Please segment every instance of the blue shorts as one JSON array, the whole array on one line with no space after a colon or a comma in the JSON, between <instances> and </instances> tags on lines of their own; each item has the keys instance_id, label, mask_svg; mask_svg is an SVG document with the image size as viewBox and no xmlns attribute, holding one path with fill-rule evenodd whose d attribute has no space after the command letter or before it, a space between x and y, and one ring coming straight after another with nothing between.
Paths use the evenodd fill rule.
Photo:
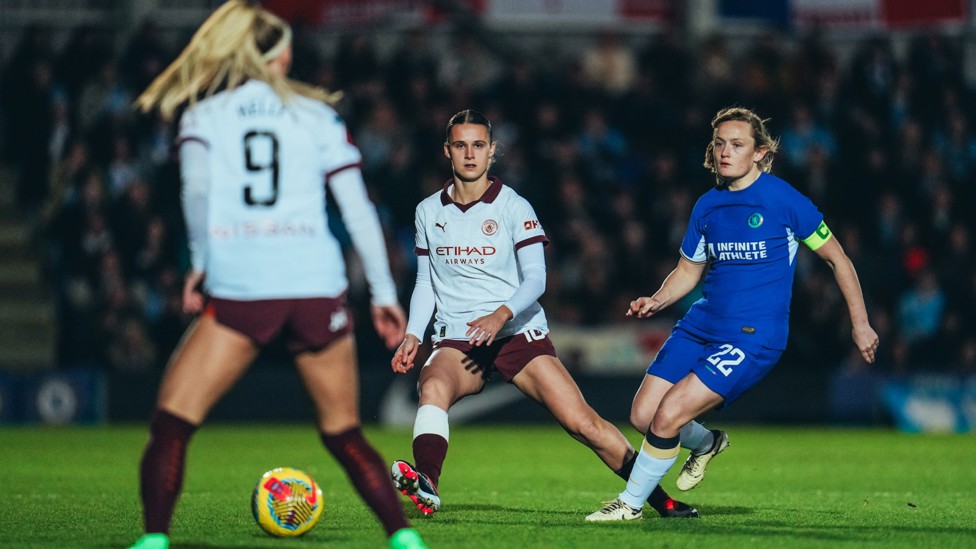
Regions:
<instances>
[{"instance_id":1,"label":"blue shorts","mask_svg":"<svg viewBox=\"0 0 976 549\"><path fill-rule=\"evenodd\" d=\"M721 408L725 408L764 378L781 357L783 350L766 347L759 341L743 338L721 341L708 339L690 332L684 328L676 326L647 370L647 374L656 376L675 384L690 373L694 373L707 387L724 398Z\"/></svg>"}]
</instances>

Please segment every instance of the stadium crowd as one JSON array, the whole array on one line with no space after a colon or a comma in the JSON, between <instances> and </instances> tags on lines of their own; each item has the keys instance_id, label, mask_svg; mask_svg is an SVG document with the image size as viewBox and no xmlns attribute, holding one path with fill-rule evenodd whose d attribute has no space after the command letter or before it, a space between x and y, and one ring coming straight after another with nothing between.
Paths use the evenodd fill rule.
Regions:
<instances>
[{"instance_id":1,"label":"stadium crowd","mask_svg":"<svg viewBox=\"0 0 976 549\"><path fill-rule=\"evenodd\" d=\"M339 108L363 154L363 171L386 228L393 267L405 306L413 280L413 211L417 203L449 178L442 155L443 122L465 107L480 110L493 122L500 157L492 172L534 204L548 235L548 288L542 302L553 322L585 326L622 323L630 299L650 294L673 266L691 206L714 181L702 166L710 116L729 103L750 107L766 117L782 148L772 169L820 205L858 269L872 319L881 339L877 369L893 375L922 370L976 374L976 258L973 248L976 148L973 85L965 79L960 45L955 37L919 32L900 55L886 37L863 38L846 57L815 32L791 42L774 33L734 43L719 35L690 46L675 32L640 37L600 33L577 55L491 47L471 34L453 34L437 49L423 30L405 32L385 56L369 34L347 34L328 55L317 46L311 30L296 26L294 77L345 93ZM60 321L59 364L92 363L123 371L158 370L187 323L180 311L180 288L187 262L172 123L135 113L132 100L179 50L149 21L122 48L113 48L114 36L92 27L77 28L64 46L54 49L49 29L28 27L6 59L0 78L4 162L14 168L18 199L34 230L57 301ZM819 369L860 368L843 300L825 267L811 253L800 251L789 348L783 360ZM363 287L352 286L353 303L364 307ZM678 319L685 308L673 307L663 316ZM364 366L388 367L365 357Z\"/></svg>"}]
</instances>

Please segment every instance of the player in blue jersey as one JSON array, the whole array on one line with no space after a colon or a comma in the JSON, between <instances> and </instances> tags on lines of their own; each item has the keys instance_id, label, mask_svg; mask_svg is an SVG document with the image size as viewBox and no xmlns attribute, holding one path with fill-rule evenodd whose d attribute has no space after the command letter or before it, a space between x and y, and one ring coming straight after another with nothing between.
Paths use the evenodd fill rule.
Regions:
<instances>
[{"instance_id":1,"label":"player in blue jersey","mask_svg":"<svg viewBox=\"0 0 976 549\"><path fill-rule=\"evenodd\" d=\"M830 266L847 304L854 342L866 363L873 363L879 340L869 321L858 278L853 265L811 201L782 180L769 173L778 142L770 136L763 119L749 109L734 107L719 111L712 122L713 136L706 149L704 166L716 174L717 185L702 196L693 209L680 252L678 264L654 295L633 300L626 315L647 319L691 292L704 274L703 295L681 319L649 368L633 403L631 419L635 425L649 425L644 442L624 491L613 501L586 518L595 521L632 519L646 497L676 461L682 427L704 412L728 406L763 378L774 366L786 347L792 283L799 244L804 243ZM724 433L717 432L712 450L688 459L695 463L682 472L694 486L704 471L704 464L728 442Z\"/></svg>"},{"instance_id":2,"label":"player in blue jersey","mask_svg":"<svg viewBox=\"0 0 976 549\"><path fill-rule=\"evenodd\" d=\"M351 315L345 297L348 284L341 248L328 228L325 185L329 185L357 253L362 259L371 295L373 324L381 338L391 347L402 339L407 321L397 299L375 206L369 201L359 167L361 157L324 91L286 78L291 59L291 30L283 20L256 5L240 0L224 2L202 25L182 53L136 101L145 112L158 108L167 119L186 105L180 124L181 199L188 230L191 268L183 292L184 312L200 315L188 329L163 375L139 472L145 534L133 547L137 549L167 549L170 524L182 484L189 441L214 405L244 373L261 348L279 337L283 340L314 403L320 440L344 469L354 487L382 524L393 549L419 549L427 546L409 523L395 491L390 485L383 460L362 434L358 405L358 373ZM282 399L272 386L265 399Z\"/></svg>"}]
</instances>

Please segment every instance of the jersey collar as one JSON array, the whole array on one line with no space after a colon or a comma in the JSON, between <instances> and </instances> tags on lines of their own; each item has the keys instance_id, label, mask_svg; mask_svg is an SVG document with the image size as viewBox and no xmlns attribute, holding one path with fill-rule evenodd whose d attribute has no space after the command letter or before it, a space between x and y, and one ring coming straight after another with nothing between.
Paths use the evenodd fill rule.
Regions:
<instances>
[{"instance_id":1,"label":"jersey collar","mask_svg":"<svg viewBox=\"0 0 976 549\"><path fill-rule=\"evenodd\" d=\"M447 191L454 182L453 178L446 181L442 189L441 196L441 201L442 205L447 206L453 204L457 206L462 212L466 211L478 203L483 202L489 204L493 202L498 196L502 188L503 184L501 180L494 176L489 176L490 185L483 195L479 199L467 204L459 204L453 201Z\"/></svg>"}]
</instances>

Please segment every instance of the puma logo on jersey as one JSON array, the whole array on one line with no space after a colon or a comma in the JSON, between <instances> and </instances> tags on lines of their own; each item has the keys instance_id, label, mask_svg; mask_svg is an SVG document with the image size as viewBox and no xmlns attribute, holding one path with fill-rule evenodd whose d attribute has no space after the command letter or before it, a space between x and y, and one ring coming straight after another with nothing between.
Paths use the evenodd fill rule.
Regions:
<instances>
[{"instance_id":1,"label":"puma logo on jersey","mask_svg":"<svg viewBox=\"0 0 976 549\"><path fill-rule=\"evenodd\" d=\"M446 232L446 222L443 224L439 223L435 223L435 227L441 228L442 232Z\"/></svg>"}]
</instances>

